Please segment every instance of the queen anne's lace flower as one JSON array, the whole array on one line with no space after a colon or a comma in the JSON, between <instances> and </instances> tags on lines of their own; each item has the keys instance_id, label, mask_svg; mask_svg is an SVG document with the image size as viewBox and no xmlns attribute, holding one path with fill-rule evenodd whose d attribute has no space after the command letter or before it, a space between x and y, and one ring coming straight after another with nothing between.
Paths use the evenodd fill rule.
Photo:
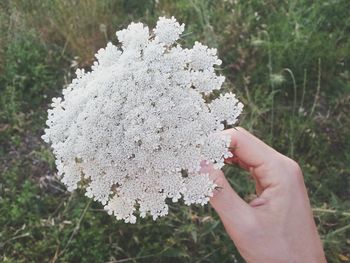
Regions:
<instances>
[{"instance_id":1,"label":"queen anne's lace flower","mask_svg":"<svg viewBox=\"0 0 350 263\"><path fill-rule=\"evenodd\" d=\"M63 90L63 98L54 98L48 113L47 128L42 138L47 142L51 142L59 175L70 191L75 190L80 182L86 190L86 195L101 202L109 213L126 222L135 223L137 210L142 218L149 214L155 219L168 213L167 197L176 202L182 197L186 205L207 203L215 186L207 174L200 174L200 164L202 160L213 162L216 168L222 168L224 158L232 156L228 148L229 138L216 135L224 128L224 124L234 125L243 106L231 93L223 95L209 103L203 98L214 90L220 89L225 77L216 75L213 65L221 65L215 50L196 42L192 49L184 49L175 43L185 28L173 18L169 19L161 17L155 29L151 31L141 23L131 23L127 29L116 32L122 45L121 49L110 43L96 54L97 60L92 67L92 71L77 70L77 76L68 87Z\"/></svg>"}]
</instances>

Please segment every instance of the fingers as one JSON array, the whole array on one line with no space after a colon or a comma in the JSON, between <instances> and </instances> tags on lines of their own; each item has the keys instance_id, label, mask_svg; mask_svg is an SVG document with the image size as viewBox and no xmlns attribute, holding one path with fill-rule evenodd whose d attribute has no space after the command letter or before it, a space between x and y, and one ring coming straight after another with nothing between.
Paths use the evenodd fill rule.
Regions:
<instances>
[{"instance_id":1,"label":"fingers","mask_svg":"<svg viewBox=\"0 0 350 263\"><path fill-rule=\"evenodd\" d=\"M239 159L238 157L234 156L235 157L231 157L224 160L225 164L237 164L242 168L246 170L249 170L249 166Z\"/></svg>"},{"instance_id":2,"label":"fingers","mask_svg":"<svg viewBox=\"0 0 350 263\"><path fill-rule=\"evenodd\" d=\"M284 173L278 165L281 155L272 148L244 129L239 127L237 128L223 131L223 134L228 134L231 138L231 142L230 146L233 150L234 157L238 160L237 163L243 168L250 172L256 181L257 191L261 193L266 188L279 182L281 173Z\"/></svg>"},{"instance_id":3,"label":"fingers","mask_svg":"<svg viewBox=\"0 0 350 263\"><path fill-rule=\"evenodd\" d=\"M242 128L236 128L223 131L224 134L228 134L231 138L231 143L230 145L233 149L234 158L230 158L227 162L236 162L243 168L249 171L256 182L256 189L259 196L264 190L270 186L275 184L279 179L277 179L283 171L280 166L276 164L281 157L279 153L269 146ZM266 196L260 196L250 204L248 204L238 196L238 195L232 188L221 170L215 170L212 165L203 165L201 171L209 174L214 183L218 186L214 192L214 196L209 201L219 215L229 233L235 236L237 230L242 228L248 222L254 218L254 208L263 205L267 202Z\"/></svg>"},{"instance_id":4,"label":"fingers","mask_svg":"<svg viewBox=\"0 0 350 263\"><path fill-rule=\"evenodd\" d=\"M242 199L239 196L232 188L221 170L215 170L211 164L207 165L202 164L201 173L209 173L210 177L217 186L214 192L214 196L210 198L210 203L219 215L223 222L230 222L230 224L235 224L235 222L239 223L242 219L242 217L246 216L250 209L251 209L249 205Z\"/></svg>"},{"instance_id":5,"label":"fingers","mask_svg":"<svg viewBox=\"0 0 350 263\"><path fill-rule=\"evenodd\" d=\"M230 146L233 150L234 155L238 158L239 162L246 166L256 168L262 165L262 164L269 163L272 155L276 155L277 153L275 150L251 134L243 128L239 127L231 129L225 130L221 133L230 135L231 139L231 144Z\"/></svg>"}]
</instances>

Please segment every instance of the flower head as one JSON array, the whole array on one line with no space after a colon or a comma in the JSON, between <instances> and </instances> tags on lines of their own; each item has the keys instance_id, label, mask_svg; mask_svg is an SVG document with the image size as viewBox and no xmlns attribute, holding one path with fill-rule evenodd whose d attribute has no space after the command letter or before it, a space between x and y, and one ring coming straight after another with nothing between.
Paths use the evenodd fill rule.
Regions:
<instances>
[{"instance_id":1,"label":"flower head","mask_svg":"<svg viewBox=\"0 0 350 263\"><path fill-rule=\"evenodd\" d=\"M155 219L168 213L167 199L177 202L182 197L186 205L207 203L215 186L207 174L200 174L200 164L202 160L212 161L217 169L222 167L224 158L232 156L228 149L229 138L217 135L224 127L223 123L235 124L243 106L231 93L223 95L208 104L204 98L214 90L220 89L225 77L215 74L214 65L221 65L215 50L196 42L192 49L185 49L175 43L185 28L173 16L170 20L161 16L155 29L151 31L141 23L131 23L127 29L116 32L121 44L121 49L110 43L96 54L97 60L92 67L92 71L77 70L77 76L68 87L63 90L63 98L54 98L48 113L47 127L43 139L51 144L55 155L58 172L69 191L76 189L81 181L84 181L87 196L102 203L107 211L126 222L135 223L137 214L143 217L149 214Z\"/></svg>"}]
</instances>

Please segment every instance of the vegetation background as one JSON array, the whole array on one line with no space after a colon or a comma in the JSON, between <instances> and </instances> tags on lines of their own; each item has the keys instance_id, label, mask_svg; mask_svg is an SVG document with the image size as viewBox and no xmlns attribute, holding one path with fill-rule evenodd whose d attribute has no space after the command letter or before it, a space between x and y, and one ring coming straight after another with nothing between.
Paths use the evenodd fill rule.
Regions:
<instances>
[{"instance_id":1,"label":"vegetation background","mask_svg":"<svg viewBox=\"0 0 350 263\"><path fill-rule=\"evenodd\" d=\"M209 0L83 0L0 0L0 262L244 262L224 231L216 214L210 206L203 207L172 205L170 215L154 222L149 218L138 221L136 225L124 224L107 215L99 204L90 201L80 191L69 193L57 178L53 157L48 146L40 138L45 126L46 112L52 97L60 95L62 87L70 82L77 67L89 68L94 59L94 53L109 41L117 43L115 31L123 28L133 21L141 21L153 27L159 16L174 16L186 25L186 32L180 42L190 47L196 39L219 50L219 55L223 60L222 72L227 78L225 89L236 93L246 106L241 124L281 152L297 160L303 169L316 221L329 262L350 262L350 53L350 0L344 0ZM246 173L235 167L226 167L225 171L235 189L246 199L250 199L254 188Z\"/></svg>"}]
</instances>

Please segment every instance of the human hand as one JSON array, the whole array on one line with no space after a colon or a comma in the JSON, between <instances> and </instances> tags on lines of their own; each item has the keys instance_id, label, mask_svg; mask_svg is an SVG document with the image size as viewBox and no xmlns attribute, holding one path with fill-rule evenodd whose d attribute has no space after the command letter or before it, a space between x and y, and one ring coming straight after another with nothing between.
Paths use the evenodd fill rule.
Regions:
<instances>
[{"instance_id":1,"label":"human hand","mask_svg":"<svg viewBox=\"0 0 350 263\"><path fill-rule=\"evenodd\" d=\"M234 157L233 161L237 163L243 168L250 172L255 182L258 197L248 204L240 198L230 185L221 170L216 170L211 166L202 167L202 172L208 172L218 187L210 201L211 204L219 215L229 235L235 244L242 256L247 262L272 263L286 262L311 263L315 262L319 263L326 262L322 246L313 217L301 169L296 162L279 153L242 128L237 128L223 131L231 137L231 146L233 150Z\"/></svg>"}]
</instances>

